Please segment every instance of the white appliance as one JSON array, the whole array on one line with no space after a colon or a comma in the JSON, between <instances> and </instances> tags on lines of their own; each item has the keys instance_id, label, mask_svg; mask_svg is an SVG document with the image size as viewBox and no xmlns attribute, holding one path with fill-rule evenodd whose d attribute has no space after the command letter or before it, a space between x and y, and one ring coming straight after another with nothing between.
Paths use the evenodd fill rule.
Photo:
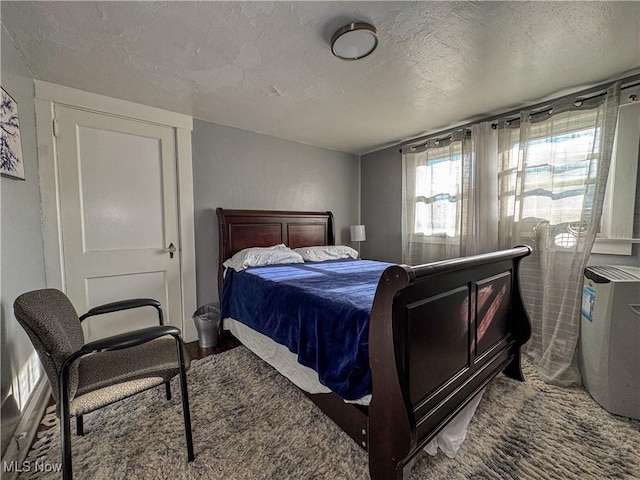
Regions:
<instances>
[{"instance_id":1,"label":"white appliance","mask_svg":"<svg viewBox=\"0 0 640 480\"><path fill-rule=\"evenodd\" d=\"M608 411L615 414L633 418L640 419L640 267L622 266L592 266L585 269L582 304L579 361L584 386L593 398Z\"/></svg>"}]
</instances>

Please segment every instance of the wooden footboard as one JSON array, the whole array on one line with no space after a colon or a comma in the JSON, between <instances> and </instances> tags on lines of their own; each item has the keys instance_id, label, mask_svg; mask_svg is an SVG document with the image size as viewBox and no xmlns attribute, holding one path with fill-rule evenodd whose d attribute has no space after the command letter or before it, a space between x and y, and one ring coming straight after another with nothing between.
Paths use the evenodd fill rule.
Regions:
<instances>
[{"instance_id":1,"label":"wooden footboard","mask_svg":"<svg viewBox=\"0 0 640 480\"><path fill-rule=\"evenodd\" d=\"M373 397L368 413L368 445L371 480L402 479L405 465L485 386L502 370L510 377L523 380L520 365L520 348L530 337L530 324L521 298L518 279L518 263L532 251L526 246L503 251L412 267L401 265L388 268L380 280L372 308L369 338L370 359L373 383Z\"/></svg>"}]
</instances>

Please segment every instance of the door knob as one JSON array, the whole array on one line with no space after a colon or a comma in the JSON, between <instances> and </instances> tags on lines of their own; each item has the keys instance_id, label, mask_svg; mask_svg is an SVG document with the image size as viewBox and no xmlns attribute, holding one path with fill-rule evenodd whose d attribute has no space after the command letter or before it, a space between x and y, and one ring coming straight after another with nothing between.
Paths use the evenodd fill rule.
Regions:
<instances>
[{"instance_id":1,"label":"door knob","mask_svg":"<svg viewBox=\"0 0 640 480\"><path fill-rule=\"evenodd\" d=\"M169 247L168 245L168 251L171 259L173 259L174 255L175 251L176 253L176 248L173 243L170 243Z\"/></svg>"}]
</instances>

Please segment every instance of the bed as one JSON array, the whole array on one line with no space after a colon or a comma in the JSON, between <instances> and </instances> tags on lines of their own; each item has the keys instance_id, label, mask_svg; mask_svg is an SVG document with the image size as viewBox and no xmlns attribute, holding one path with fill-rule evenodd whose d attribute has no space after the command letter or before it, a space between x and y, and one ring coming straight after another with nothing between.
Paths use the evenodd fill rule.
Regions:
<instances>
[{"instance_id":1,"label":"bed","mask_svg":"<svg viewBox=\"0 0 640 480\"><path fill-rule=\"evenodd\" d=\"M348 402L334 393L307 394L312 400L368 453L371 480L402 480L414 457L450 422L471 403L493 378L501 372L514 379L523 380L520 363L520 348L530 337L530 324L520 295L518 268L520 260L531 253L530 247L522 246L502 251L417 266L389 265L383 270L375 290L368 327L368 361L370 369L371 396L367 406ZM330 212L300 212L253 210L230 210L218 208L219 243L218 288L222 295L224 261L248 247L266 247L282 243L292 248L335 244L333 217Z\"/></svg>"}]
</instances>

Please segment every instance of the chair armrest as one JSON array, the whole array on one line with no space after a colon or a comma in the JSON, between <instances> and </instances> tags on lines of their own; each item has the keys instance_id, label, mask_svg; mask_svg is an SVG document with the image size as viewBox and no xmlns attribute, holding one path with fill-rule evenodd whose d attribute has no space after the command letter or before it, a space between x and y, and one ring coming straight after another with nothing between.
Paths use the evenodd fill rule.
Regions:
<instances>
[{"instance_id":1,"label":"chair armrest","mask_svg":"<svg viewBox=\"0 0 640 480\"><path fill-rule=\"evenodd\" d=\"M171 335L175 337L179 337L181 333L176 326L155 326L128 332L100 339L87 343L77 352L81 355L109 350L115 350L133 347L150 341L157 338L167 335Z\"/></svg>"},{"instance_id":2,"label":"chair armrest","mask_svg":"<svg viewBox=\"0 0 640 480\"><path fill-rule=\"evenodd\" d=\"M163 326L163 316L160 302L154 299L146 298L133 298L135 299L122 300L98 306L92 308L86 313L80 317L80 322L92 316L99 315L136 308L147 306L152 306L158 311L159 324Z\"/></svg>"}]
</instances>

